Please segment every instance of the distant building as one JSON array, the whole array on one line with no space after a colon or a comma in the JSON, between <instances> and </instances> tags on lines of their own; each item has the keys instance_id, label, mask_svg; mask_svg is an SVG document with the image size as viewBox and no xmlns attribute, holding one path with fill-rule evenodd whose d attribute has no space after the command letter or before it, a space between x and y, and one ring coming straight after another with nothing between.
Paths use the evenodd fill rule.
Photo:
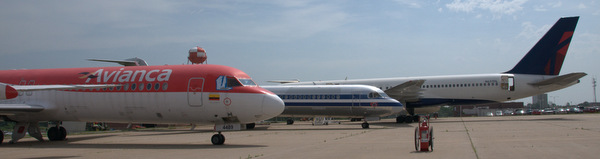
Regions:
<instances>
[{"instance_id":1,"label":"distant building","mask_svg":"<svg viewBox=\"0 0 600 159\"><path fill-rule=\"evenodd\" d=\"M547 108L549 107L548 102L548 94L540 94L532 97L533 108L536 109L540 109Z\"/></svg>"}]
</instances>

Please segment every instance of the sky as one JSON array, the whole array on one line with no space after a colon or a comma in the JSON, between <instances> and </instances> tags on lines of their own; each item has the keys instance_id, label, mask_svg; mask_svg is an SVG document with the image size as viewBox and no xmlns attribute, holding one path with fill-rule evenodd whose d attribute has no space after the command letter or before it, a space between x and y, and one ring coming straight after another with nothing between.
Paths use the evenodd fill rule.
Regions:
<instances>
[{"instance_id":1,"label":"sky","mask_svg":"<svg viewBox=\"0 0 600 159\"><path fill-rule=\"evenodd\" d=\"M575 0L456 0L452 1L386 0L371 1L361 0L300 1L294 0L265 0L163 1L159 0L129 1L98 1L62 0L52 1L8 0L0 2L0 70L13 69L62 68L116 66L116 64L86 61L91 58L104 59L124 59L135 57L144 59L151 65L174 65L187 63L188 50L196 46L203 47L207 52L209 64L229 65L246 72L260 85L270 85L265 81L298 79L304 81L443 75L493 73L498 73L510 70L560 17L581 16L560 74L583 72L589 74L580 83L565 89L549 93L549 101L557 104L578 103L594 100L592 78L600 76L600 2ZM518 101L531 103L530 97Z\"/></svg>"}]
</instances>

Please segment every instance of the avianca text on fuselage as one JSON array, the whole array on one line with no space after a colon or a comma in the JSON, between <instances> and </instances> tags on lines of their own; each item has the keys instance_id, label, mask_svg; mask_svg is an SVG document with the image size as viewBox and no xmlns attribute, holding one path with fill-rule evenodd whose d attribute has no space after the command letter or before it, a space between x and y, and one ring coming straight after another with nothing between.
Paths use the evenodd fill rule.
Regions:
<instances>
[{"instance_id":1,"label":"avianca text on fuselage","mask_svg":"<svg viewBox=\"0 0 600 159\"><path fill-rule=\"evenodd\" d=\"M97 83L118 82L156 82L154 81L160 82L164 82L169 81L170 76L173 71L170 69L164 69L142 70L125 70L125 68L121 68L117 71L104 71L104 69L99 69L93 73L86 72L78 73L84 75L79 78L86 78L85 83L90 83L94 78Z\"/></svg>"}]
</instances>

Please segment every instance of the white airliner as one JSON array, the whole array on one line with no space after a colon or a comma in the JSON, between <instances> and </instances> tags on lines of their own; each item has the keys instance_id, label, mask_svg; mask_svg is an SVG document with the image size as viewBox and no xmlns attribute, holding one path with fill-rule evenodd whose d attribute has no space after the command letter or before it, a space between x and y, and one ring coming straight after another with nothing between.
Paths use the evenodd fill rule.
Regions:
<instances>
[{"instance_id":1,"label":"white airliner","mask_svg":"<svg viewBox=\"0 0 600 159\"><path fill-rule=\"evenodd\" d=\"M65 128L60 125L60 121L89 121L129 123L134 122L157 123L214 124L218 134L212 135L211 142L216 145L224 144L225 138L220 131L239 130L242 124L252 123L268 119L279 115L284 109L284 103L277 95L256 85L246 73L232 67L217 65L170 65L166 66L142 66L48 69L16 70L0 70L0 119L11 122L16 122L10 143L14 143L25 136L27 132L36 139L44 141L37 122L44 121L55 121L56 125L49 128L47 133L49 141L65 140L67 134ZM4 136L0 134L0 144Z\"/></svg>"},{"instance_id":2,"label":"white airliner","mask_svg":"<svg viewBox=\"0 0 600 159\"><path fill-rule=\"evenodd\" d=\"M369 128L367 121L371 121L378 120L382 117L397 114L404 110L401 103L385 94L382 90L372 86L360 85L339 85L299 86L261 86L264 88L278 95L285 103L285 109L280 116L283 117L332 117L355 118L360 118L364 119L364 123L362 124L362 128ZM289 119L287 124L293 124L293 120Z\"/></svg>"},{"instance_id":3,"label":"white airliner","mask_svg":"<svg viewBox=\"0 0 600 159\"><path fill-rule=\"evenodd\" d=\"M579 79L588 74L581 72L559 75L563 63L579 17L567 17L559 19L556 23L519 62L515 67L505 73L461 75L435 76L415 77L384 78L349 80L319 81L309 82L286 81L280 82L290 85L334 85L361 84L374 86L382 89L390 96L404 103L408 114L412 115L429 113L437 111L441 105L454 105L473 104L514 100L561 89L579 83ZM418 115L413 117L401 115L397 117L397 122L411 122L418 119Z\"/></svg>"}]
</instances>

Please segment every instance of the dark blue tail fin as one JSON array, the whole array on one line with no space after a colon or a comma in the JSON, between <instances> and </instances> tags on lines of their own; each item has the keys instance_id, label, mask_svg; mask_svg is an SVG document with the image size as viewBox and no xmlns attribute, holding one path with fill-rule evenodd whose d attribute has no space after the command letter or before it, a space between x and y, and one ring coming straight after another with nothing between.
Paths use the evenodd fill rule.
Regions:
<instances>
[{"instance_id":1,"label":"dark blue tail fin","mask_svg":"<svg viewBox=\"0 0 600 159\"><path fill-rule=\"evenodd\" d=\"M520 61L516 66L505 73L522 74L549 75L557 75L559 74L568 49L570 43L579 18L580 17L565 17L559 19L552 27Z\"/></svg>"}]
</instances>

